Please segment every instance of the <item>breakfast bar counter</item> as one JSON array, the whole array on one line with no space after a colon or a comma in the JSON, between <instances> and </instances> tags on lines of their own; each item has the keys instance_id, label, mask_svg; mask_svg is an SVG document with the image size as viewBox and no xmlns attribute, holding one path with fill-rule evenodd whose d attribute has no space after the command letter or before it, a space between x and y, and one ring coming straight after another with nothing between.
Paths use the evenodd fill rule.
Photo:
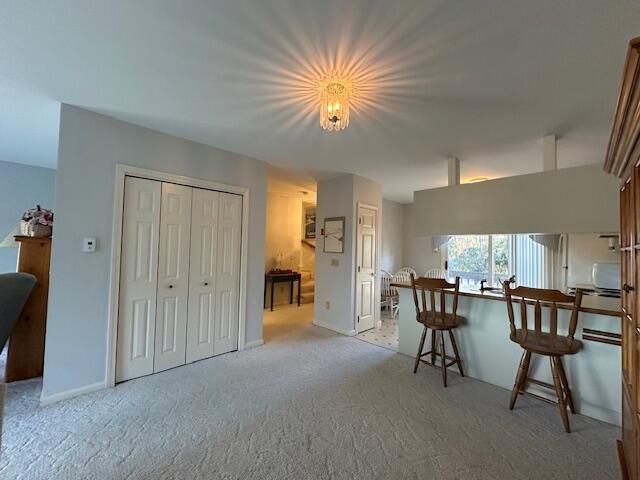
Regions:
<instances>
[{"instance_id":1,"label":"breakfast bar counter","mask_svg":"<svg viewBox=\"0 0 640 480\"><path fill-rule=\"evenodd\" d=\"M575 400L577 412L614 424L620 424L621 386L621 354L616 337L620 334L621 326L620 299L584 295L575 338L583 342L582 351L565 359L565 365ZM505 409L508 409L509 393L513 386L522 349L509 339L509 327L505 297L499 292L483 292L460 288L458 314L466 319L456 332L456 339L462 359L465 375L505 388ZM399 352L415 358L423 326L416 321L416 313L411 286L404 284L392 284L399 292L398 328L399 332ZM552 382L548 359L533 355L530 373L533 378L547 382ZM569 321L570 310L558 305L558 331L566 331ZM453 368L449 388L455 388L456 383L466 381L458 376ZM540 396L551 398L546 390L530 385L529 390ZM597 332L614 334L600 341ZM543 322L548 320L548 309L543 308ZM447 295L447 305L450 310L451 295ZM416 374L424 373L426 366ZM519 313L515 321L519 324Z\"/></svg>"}]
</instances>

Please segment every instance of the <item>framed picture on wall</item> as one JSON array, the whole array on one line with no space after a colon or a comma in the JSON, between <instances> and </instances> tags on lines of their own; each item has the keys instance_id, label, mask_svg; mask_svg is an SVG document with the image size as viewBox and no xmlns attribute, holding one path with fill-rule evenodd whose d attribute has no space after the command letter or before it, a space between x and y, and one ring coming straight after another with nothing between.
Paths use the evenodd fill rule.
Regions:
<instances>
[{"instance_id":1,"label":"framed picture on wall","mask_svg":"<svg viewBox=\"0 0 640 480\"><path fill-rule=\"evenodd\" d=\"M333 217L324 219L324 253L344 253L344 233L345 217Z\"/></svg>"}]
</instances>

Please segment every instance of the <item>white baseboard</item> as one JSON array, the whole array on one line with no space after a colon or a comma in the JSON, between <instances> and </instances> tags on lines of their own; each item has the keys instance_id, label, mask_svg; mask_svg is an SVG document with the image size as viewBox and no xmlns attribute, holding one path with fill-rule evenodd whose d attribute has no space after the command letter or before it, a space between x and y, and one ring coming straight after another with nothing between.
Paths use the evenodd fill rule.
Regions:
<instances>
[{"instance_id":1,"label":"white baseboard","mask_svg":"<svg viewBox=\"0 0 640 480\"><path fill-rule=\"evenodd\" d=\"M315 325L347 336L355 336L357 331L353 330L347 330L341 329L332 325L327 324L323 322L315 320L312 321L313 325Z\"/></svg>"},{"instance_id":2,"label":"white baseboard","mask_svg":"<svg viewBox=\"0 0 640 480\"><path fill-rule=\"evenodd\" d=\"M263 345L264 344L264 340L263 339L259 339L251 342L246 342L244 345L244 349L248 349L258 347Z\"/></svg>"},{"instance_id":3,"label":"white baseboard","mask_svg":"<svg viewBox=\"0 0 640 480\"><path fill-rule=\"evenodd\" d=\"M55 394L47 396L42 396L40 402L40 406L44 406L52 404L60 401L69 399L78 396L94 392L106 388L104 382L99 382L87 385L65 391Z\"/></svg>"}]
</instances>

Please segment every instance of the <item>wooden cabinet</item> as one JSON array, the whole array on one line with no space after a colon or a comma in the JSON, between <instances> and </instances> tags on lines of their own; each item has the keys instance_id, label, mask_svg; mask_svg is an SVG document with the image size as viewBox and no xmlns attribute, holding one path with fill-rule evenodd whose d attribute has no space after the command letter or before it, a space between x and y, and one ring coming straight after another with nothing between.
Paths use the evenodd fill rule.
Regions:
<instances>
[{"instance_id":1,"label":"wooden cabinet","mask_svg":"<svg viewBox=\"0 0 640 480\"><path fill-rule=\"evenodd\" d=\"M33 274L37 278L37 282L9 339L7 361L5 372L5 381L10 382L42 376L43 371L47 310L49 279L49 270L51 246L51 238L36 238L19 236L15 239L19 243L18 262L17 271Z\"/></svg>"},{"instance_id":2,"label":"wooden cabinet","mask_svg":"<svg viewBox=\"0 0 640 480\"><path fill-rule=\"evenodd\" d=\"M605 170L621 178L620 199L620 228L622 291L622 419L622 431L619 446L623 476L634 480L639 479L640 441L640 398L638 361L640 357L640 307L637 292L640 284L640 85L640 36L630 42L622 84L605 162Z\"/></svg>"}]
</instances>

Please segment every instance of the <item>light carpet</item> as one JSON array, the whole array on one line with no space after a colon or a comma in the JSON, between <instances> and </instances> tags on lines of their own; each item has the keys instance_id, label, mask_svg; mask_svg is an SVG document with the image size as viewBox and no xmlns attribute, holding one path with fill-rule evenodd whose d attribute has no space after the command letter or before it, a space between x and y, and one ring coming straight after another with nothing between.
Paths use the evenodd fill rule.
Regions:
<instances>
[{"instance_id":1,"label":"light carpet","mask_svg":"<svg viewBox=\"0 0 640 480\"><path fill-rule=\"evenodd\" d=\"M114 388L40 408L38 404L40 381L30 381L9 385L4 450L0 465L0 479L13 479L359 479L605 479L618 477L615 441L619 429L580 415L571 416L574 433L565 435L556 407L523 396L513 413L507 409L509 391L452 374L449 389L442 388L440 373L423 365L416 376L412 372L412 359L385 349L311 325L301 319L312 311L308 307L274 313L265 320L265 346L229 354L124 383Z\"/></svg>"}]
</instances>

